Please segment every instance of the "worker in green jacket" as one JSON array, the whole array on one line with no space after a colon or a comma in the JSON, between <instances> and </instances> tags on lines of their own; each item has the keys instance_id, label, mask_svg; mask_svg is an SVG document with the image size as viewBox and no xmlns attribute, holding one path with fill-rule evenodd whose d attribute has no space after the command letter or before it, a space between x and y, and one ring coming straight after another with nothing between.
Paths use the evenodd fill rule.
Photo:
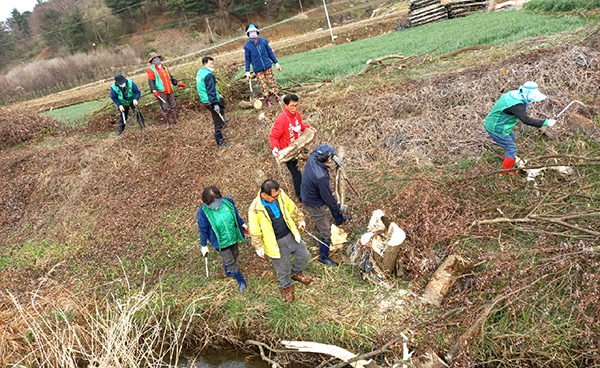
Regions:
<instances>
[{"instance_id":1,"label":"worker in green jacket","mask_svg":"<svg viewBox=\"0 0 600 368\"><path fill-rule=\"evenodd\" d=\"M141 93L137 85L131 80L126 79L120 72L115 75L115 81L111 86L110 97L113 102L118 106L120 114L120 121L118 127L118 132L120 136L125 128L126 118L127 120L130 108L136 110Z\"/></svg>"},{"instance_id":2,"label":"worker in green jacket","mask_svg":"<svg viewBox=\"0 0 600 368\"><path fill-rule=\"evenodd\" d=\"M203 65L196 75L197 89L200 99L203 104L211 113L214 125L214 135L216 142L219 147L224 147L229 145L224 142L222 131L229 119L225 117L225 107L223 99L219 92L215 77L213 73L214 69L214 58L207 56L202 59L202 65Z\"/></svg>"},{"instance_id":3,"label":"worker in green jacket","mask_svg":"<svg viewBox=\"0 0 600 368\"><path fill-rule=\"evenodd\" d=\"M502 169L511 169L515 163L517 148L515 144L515 135L513 128L519 120L525 124L539 128L543 126L552 126L556 123L555 119L542 120L530 118L526 111L529 107L529 102L536 102L543 101L548 97L539 91L537 83L529 81L520 86L518 90L513 90L503 94L493 107L485 120L485 128L489 136L499 145L505 150L505 154ZM508 174L515 175L513 170Z\"/></svg>"}]
</instances>

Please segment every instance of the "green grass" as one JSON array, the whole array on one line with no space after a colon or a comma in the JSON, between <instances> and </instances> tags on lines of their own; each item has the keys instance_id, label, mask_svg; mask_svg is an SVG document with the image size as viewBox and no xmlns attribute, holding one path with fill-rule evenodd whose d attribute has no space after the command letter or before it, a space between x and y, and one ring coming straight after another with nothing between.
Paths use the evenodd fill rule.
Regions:
<instances>
[{"instance_id":1,"label":"green grass","mask_svg":"<svg viewBox=\"0 0 600 368\"><path fill-rule=\"evenodd\" d=\"M78 125L77 123L84 117L97 111L107 104L110 99L108 98L99 100L91 101L53 110L45 113L45 115L51 116L61 121L74 125Z\"/></svg>"},{"instance_id":2,"label":"green grass","mask_svg":"<svg viewBox=\"0 0 600 368\"><path fill-rule=\"evenodd\" d=\"M336 78L359 72L364 66L366 61L386 55L400 53L406 56L423 54L440 46L433 54L433 56L444 54L464 47L476 45L497 45L517 41L525 38L545 36L579 28L588 25L588 20L572 16L557 17L524 11L480 12L467 17L449 20L412 28L354 42L280 58L284 71L276 76L281 84L288 85L292 79L296 81L306 76L321 78Z\"/></svg>"},{"instance_id":3,"label":"green grass","mask_svg":"<svg viewBox=\"0 0 600 368\"><path fill-rule=\"evenodd\" d=\"M560 12L579 10L590 10L600 8L600 0L534 0L524 5L525 9L537 11Z\"/></svg>"}]
</instances>

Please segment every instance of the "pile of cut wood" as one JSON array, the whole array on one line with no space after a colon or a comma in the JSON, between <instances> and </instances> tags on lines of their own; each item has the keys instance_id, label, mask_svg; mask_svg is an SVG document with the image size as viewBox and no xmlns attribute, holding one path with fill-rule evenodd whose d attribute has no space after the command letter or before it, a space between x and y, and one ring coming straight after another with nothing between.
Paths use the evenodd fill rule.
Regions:
<instances>
[{"instance_id":1,"label":"pile of cut wood","mask_svg":"<svg viewBox=\"0 0 600 368\"><path fill-rule=\"evenodd\" d=\"M455 0L451 2L446 4L445 6L448 12L448 18L455 18L468 15L477 12L486 11L488 7L488 0Z\"/></svg>"},{"instance_id":2,"label":"pile of cut wood","mask_svg":"<svg viewBox=\"0 0 600 368\"><path fill-rule=\"evenodd\" d=\"M410 0L409 5L408 22L411 27L446 19L464 16L481 11L486 11L490 0L455 0L444 5L441 2L441 0Z\"/></svg>"},{"instance_id":3,"label":"pile of cut wood","mask_svg":"<svg viewBox=\"0 0 600 368\"><path fill-rule=\"evenodd\" d=\"M409 7L408 20L411 27L433 22L441 20L448 19L448 13L445 7L441 2L441 0L409 0Z\"/></svg>"}]
</instances>

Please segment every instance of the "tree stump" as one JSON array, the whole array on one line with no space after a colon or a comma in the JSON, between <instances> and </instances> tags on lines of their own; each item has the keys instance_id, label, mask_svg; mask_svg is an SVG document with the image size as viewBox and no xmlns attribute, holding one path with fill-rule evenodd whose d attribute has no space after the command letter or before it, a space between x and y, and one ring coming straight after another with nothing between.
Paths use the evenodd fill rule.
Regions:
<instances>
[{"instance_id":1,"label":"tree stump","mask_svg":"<svg viewBox=\"0 0 600 368\"><path fill-rule=\"evenodd\" d=\"M427 285L423 294L423 298L429 303L435 306L441 306L444 298L456 280L461 276L471 271L472 267L471 262L457 255L450 255L435 272Z\"/></svg>"}]
</instances>

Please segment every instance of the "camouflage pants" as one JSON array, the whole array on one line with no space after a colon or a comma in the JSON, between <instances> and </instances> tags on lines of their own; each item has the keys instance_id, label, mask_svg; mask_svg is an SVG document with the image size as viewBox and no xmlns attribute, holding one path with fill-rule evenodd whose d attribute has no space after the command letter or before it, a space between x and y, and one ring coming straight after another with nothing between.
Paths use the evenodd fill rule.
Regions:
<instances>
[{"instance_id":1,"label":"camouflage pants","mask_svg":"<svg viewBox=\"0 0 600 368\"><path fill-rule=\"evenodd\" d=\"M260 84L262 92L265 97L269 96L269 91L267 87L267 81L270 86L274 94L278 96L279 93L272 67L263 71L255 73L258 80Z\"/></svg>"}]
</instances>

